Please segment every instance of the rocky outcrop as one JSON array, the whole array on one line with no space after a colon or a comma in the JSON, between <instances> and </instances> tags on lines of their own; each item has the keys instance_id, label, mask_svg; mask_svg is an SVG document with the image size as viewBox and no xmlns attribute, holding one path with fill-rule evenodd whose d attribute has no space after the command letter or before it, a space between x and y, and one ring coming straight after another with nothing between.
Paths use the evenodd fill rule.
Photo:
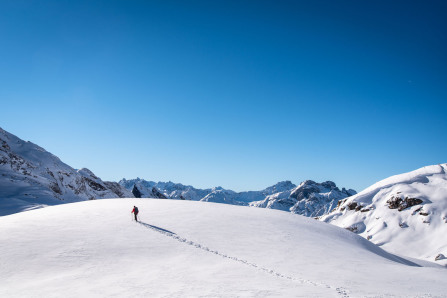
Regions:
<instances>
[{"instance_id":1,"label":"rocky outcrop","mask_svg":"<svg viewBox=\"0 0 447 298\"><path fill-rule=\"evenodd\" d=\"M334 182L328 181L320 183L311 180L307 180L290 190L268 196L264 200L251 203L252 206L268 208L282 210L310 217L317 217L328 213L338 205L340 201L356 193L354 190L339 189Z\"/></svg>"},{"instance_id":2,"label":"rocky outcrop","mask_svg":"<svg viewBox=\"0 0 447 298\"><path fill-rule=\"evenodd\" d=\"M417 205L421 204L424 202L420 199L416 198L412 198L406 197L403 200L400 195L394 195L389 199L387 201L388 207L391 209L398 209L398 211L401 211L407 208Z\"/></svg>"},{"instance_id":3,"label":"rocky outcrop","mask_svg":"<svg viewBox=\"0 0 447 298\"><path fill-rule=\"evenodd\" d=\"M389 249L407 256L432 261L436 256L435 252L443 251L447 245L447 240L445 240L447 216L447 164L440 164L424 167L411 172L393 176L378 182L367 188L358 194L341 201L337 207L330 213L321 217L323 221L348 229L379 245L384 245ZM441 264L447 265L444 259ZM364 230L360 224L364 224Z\"/></svg>"},{"instance_id":4,"label":"rocky outcrop","mask_svg":"<svg viewBox=\"0 0 447 298\"><path fill-rule=\"evenodd\" d=\"M153 187L152 190L152 194L153 196L151 197L162 199L167 199L169 198L162 193L155 187Z\"/></svg>"},{"instance_id":5,"label":"rocky outcrop","mask_svg":"<svg viewBox=\"0 0 447 298\"><path fill-rule=\"evenodd\" d=\"M17 212L49 205L86 200L106 198L133 197L132 193L115 182L107 182L103 181L89 170L85 168L76 170L64 163L57 157L31 142L26 142L0 128L0 215L5 215Z\"/></svg>"},{"instance_id":6,"label":"rocky outcrop","mask_svg":"<svg viewBox=\"0 0 447 298\"><path fill-rule=\"evenodd\" d=\"M142 195L137 186L135 184L132 189L132 193L135 197L136 198L141 198L142 196Z\"/></svg>"},{"instance_id":7,"label":"rocky outcrop","mask_svg":"<svg viewBox=\"0 0 447 298\"><path fill-rule=\"evenodd\" d=\"M283 181L260 191L253 191L237 192L219 187L208 189L197 189L193 187L171 182L153 182L138 178L130 180L122 179L119 184L131 191L136 185L143 198L162 198L186 200L191 200L239 205L245 205L264 208L276 209L291 212L308 216L319 216L328 213L337 205L339 201L356 193L354 190L339 189L334 182L328 181L321 183L317 183L311 180L305 181L298 186L294 185L291 181Z\"/></svg>"}]
</instances>

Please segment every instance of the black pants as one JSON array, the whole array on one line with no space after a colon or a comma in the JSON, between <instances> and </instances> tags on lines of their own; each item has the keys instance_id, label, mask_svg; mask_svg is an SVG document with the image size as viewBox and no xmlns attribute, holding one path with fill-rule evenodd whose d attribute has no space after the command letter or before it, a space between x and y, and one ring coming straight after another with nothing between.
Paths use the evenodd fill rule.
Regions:
<instances>
[{"instance_id":1,"label":"black pants","mask_svg":"<svg viewBox=\"0 0 447 298\"><path fill-rule=\"evenodd\" d=\"M135 221L139 221L137 219L137 214L139 213L134 213L135 219Z\"/></svg>"}]
</instances>

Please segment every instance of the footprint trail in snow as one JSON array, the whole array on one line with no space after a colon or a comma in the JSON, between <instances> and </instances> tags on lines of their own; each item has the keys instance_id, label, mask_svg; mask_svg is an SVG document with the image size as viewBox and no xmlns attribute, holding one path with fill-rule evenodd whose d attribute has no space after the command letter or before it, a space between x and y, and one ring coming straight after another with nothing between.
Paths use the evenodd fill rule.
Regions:
<instances>
[{"instance_id":1,"label":"footprint trail in snow","mask_svg":"<svg viewBox=\"0 0 447 298\"><path fill-rule=\"evenodd\" d=\"M302 278L298 278L283 274L271 269L263 267L251 262L231 256L225 254L189 240L185 238L179 236L173 232L142 222L137 222L147 228L157 232L174 239L178 241L202 250L219 256L224 258L229 259L254 268L258 270L272 275L276 277L298 282L303 284L307 284L312 285L318 287L323 287L335 290L341 297L349 297L348 291L344 288L340 287L335 287L324 283L307 280Z\"/></svg>"}]
</instances>

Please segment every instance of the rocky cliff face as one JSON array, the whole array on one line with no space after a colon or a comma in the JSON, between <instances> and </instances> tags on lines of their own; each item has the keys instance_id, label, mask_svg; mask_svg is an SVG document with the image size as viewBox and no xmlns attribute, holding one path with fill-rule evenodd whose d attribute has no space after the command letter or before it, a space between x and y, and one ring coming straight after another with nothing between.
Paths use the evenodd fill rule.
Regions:
<instances>
[{"instance_id":1,"label":"rocky cliff face","mask_svg":"<svg viewBox=\"0 0 447 298\"><path fill-rule=\"evenodd\" d=\"M158 182L158 183L137 178L138 179L128 180L124 179L119 182L122 186L130 190L137 188L143 197L159 197L159 194L163 194L165 198L174 199L181 199L220 203L276 209L287 211L306 216L320 216L327 213L337 205L338 201L356 193L354 190L339 189L334 182L328 181L320 184L310 180L304 182L298 186L288 181L283 181L265 189L260 191L255 191L237 192L219 187L208 189L197 189L193 187L171 182Z\"/></svg>"},{"instance_id":2,"label":"rocky cliff face","mask_svg":"<svg viewBox=\"0 0 447 298\"><path fill-rule=\"evenodd\" d=\"M121 197L134 197L129 191L117 183L103 181L87 169L76 170L64 163L57 157L31 142L26 142L0 128L0 215L5 215L17 212L49 205L86 200Z\"/></svg>"},{"instance_id":3,"label":"rocky cliff face","mask_svg":"<svg viewBox=\"0 0 447 298\"><path fill-rule=\"evenodd\" d=\"M333 212L321 217L321 220L347 229L358 234L380 246L395 253L431 261L435 261L438 255L447 253L447 241L445 236L447 232L447 164L429 166L407 173L390 177L371 186L356 195L340 201ZM447 261L438 258L437 262L447 265Z\"/></svg>"},{"instance_id":4,"label":"rocky cliff face","mask_svg":"<svg viewBox=\"0 0 447 298\"><path fill-rule=\"evenodd\" d=\"M303 182L298 186L292 189L268 195L265 199L250 204L251 206L260 207L283 210L310 217L316 217L328 213L337 205L339 201L357 193L353 190L339 189L334 182L328 181L321 183L317 183L311 180L308 180Z\"/></svg>"}]
</instances>

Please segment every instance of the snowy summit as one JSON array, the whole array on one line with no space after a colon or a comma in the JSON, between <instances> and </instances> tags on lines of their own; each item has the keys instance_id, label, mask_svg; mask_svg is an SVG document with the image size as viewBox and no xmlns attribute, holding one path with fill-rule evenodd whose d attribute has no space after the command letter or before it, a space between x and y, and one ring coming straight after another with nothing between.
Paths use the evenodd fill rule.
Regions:
<instances>
[{"instance_id":1,"label":"snowy summit","mask_svg":"<svg viewBox=\"0 0 447 298\"><path fill-rule=\"evenodd\" d=\"M331 213L322 217L321 220L350 230L391 252L419 259L436 262L447 266L447 260L443 256L447 255L447 164L429 166L407 173L390 177L371 186L358 194L341 201L337 208Z\"/></svg>"}]
</instances>

